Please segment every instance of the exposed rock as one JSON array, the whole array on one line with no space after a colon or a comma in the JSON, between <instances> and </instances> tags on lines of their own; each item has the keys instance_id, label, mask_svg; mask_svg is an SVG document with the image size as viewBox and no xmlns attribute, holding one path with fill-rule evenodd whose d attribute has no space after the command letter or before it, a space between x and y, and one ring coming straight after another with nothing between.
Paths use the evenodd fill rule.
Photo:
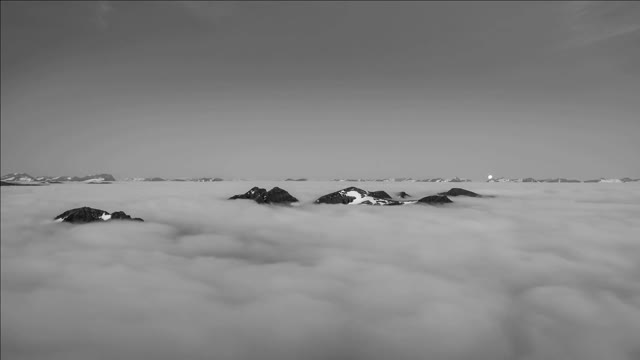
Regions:
<instances>
[{"instance_id":1,"label":"exposed rock","mask_svg":"<svg viewBox=\"0 0 640 360\"><path fill-rule=\"evenodd\" d=\"M349 187L342 190L328 194L322 196L315 201L315 203L320 204L348 204L352 202L355 198L354 196L349 196L345 194L351 191L356 191L363 195L367 194L369 192L353 187Z\"/></svg>"},{"instance_id":2,"label":"exposed rock","mask_svg":"<svg viewBox=\"0 0 640 360\"><path fill-rule=\"evenodd\" d=\"M443 195L431 195L433 196L428 196L420 199L417 201L418 203L437 204L451 203L454 202L450 200L447 196Z\"/></svg>"},{"instance_id":3,"label":"exposed rock","mask_svg":"<svg viewBox=\"0 0 640 360\"><path fill-rule=\"evenodd\" d=\"M373 192L369 192L369 194L370 196L382 199L392 199L392 198L389 194L384 191L375 191Z\"/></svg>"},{"instance_id":4,"label":"exposed rock","mask_svg":"<svg viewBox=\"0 0 640 360\"><path fill-rule=\"evenodd\" d=\"M396 194L398 195L398 196L404 199L404 198L411 197L413 197L407 193L403 191Z\"/></svg>"},{"instance_id":5,"label":"exposed rock","mask_svg":"<svg viewBox=\"0 0 640 360\"><path fill-rule=\"evenodd\" d=\"M125 213L121 211L118 211L111 214L111 220L127 220L140 221L144 221L140 218L133 218Z\"/></svg>"},{"instance_id":6,"label":"exposed rock","mask_svg":"<svg viewBox=\"0 0 640 360\"><path fill-rule=\"evenodd\" d=\"M115 212L112 214L103 210L86 207L82 207L69 210L55 217L54 220L75 223L80 223L101 222L115 220L123 220L144 221L140 218L134 218L121 211Z\"/></svg>"},{"instance_id":7,"label":"exposed rock","mask_svg":"<svg viewBox=\"0 0 640 360\"><path fill-rule=\"evenodd\" d=\"M298 202L298 200L286 191L278 187L275 187L270 190L254 200L259 203L273 204L282 203L287 203Z\"/></svg>"},{"instance_id":8,"label":"exposed rock","mask_svg":"<svg viewBox=\"0 0 640 360\"><path fill-rule=\"evenodd\" d=\"M230 200L239 199L247 199L254 200L259 203L271 204L286 203L298 202L298 200L286 191L278 187L275 187L268 191L263 188L254 187L244 194L236 195L229 198Z\"/></svg>"},{"instance_id":9,"label":"exposed rock","mask_svg":"<svg viewBox=\"0 0 640 360\"><path fill-rule=\"evenodd\" d=\"M322 196L315 201L316 204L356 204L379 205L401 205L405 203L385 198L376 197L370 192L354 187L349 187L339 191ZM384 195L389 196L384 191Z\"/></svg>"},{"instance_id":10,"label":"exposed rock","mask_svg":"<svg viewBox=\"0 0 640 360\"><path fill-rule=\"evenodd\" d=\"M235 195L229 198L229 200L242 199L249 199L254 200L256 199L264 194L266 194L267 190L263 188L253 187L252 189L247 192L243 194Z\"/></svg>"},{"instance_id":11,"label":"exposed rock","mask_svg":"<svg viewBox=\"0 0 640 360\"><path fill-rule=\"evenodd\" d=\"M482 197L482 195L473 192L465 189L459 188L451 188L449 191L445 192L438 193L438 195L455 196L461 196L478 197Z\"/></svg>"}]
</instances>

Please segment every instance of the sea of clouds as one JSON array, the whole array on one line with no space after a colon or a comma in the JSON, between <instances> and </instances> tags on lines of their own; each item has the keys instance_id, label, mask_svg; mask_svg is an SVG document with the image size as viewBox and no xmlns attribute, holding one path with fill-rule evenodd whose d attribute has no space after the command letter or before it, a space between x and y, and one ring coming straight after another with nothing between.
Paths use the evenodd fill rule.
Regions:
<instances>
[{"instance_id":1,"label":"sea of clouds","mask_svg":"<svg viewBox=\"0 0 640 360\"><path fill-rule=\"evenodd\" d=\"M640 358L640 184L510 184L464 183L462 187L497 198L452 198L456 203L443 206L413 205L386 207L311 204L317 197L352 185L368 190L405 191L417 198L447 190L456 184L408 183L307 182L119 183L108 185L64 184L39 187L1 187L1 354L3 360L26 359L90 360L94 359L345 360L433 359L438 360L635 360ZM144 221L79 225L51 222L56 215L79 206L90 206L111 212L121 210ZM282 187L302 201L294 207L261 205L249 200L227 201L228 196L248 191L253 186Z\"/></svg>"}]
</instances>

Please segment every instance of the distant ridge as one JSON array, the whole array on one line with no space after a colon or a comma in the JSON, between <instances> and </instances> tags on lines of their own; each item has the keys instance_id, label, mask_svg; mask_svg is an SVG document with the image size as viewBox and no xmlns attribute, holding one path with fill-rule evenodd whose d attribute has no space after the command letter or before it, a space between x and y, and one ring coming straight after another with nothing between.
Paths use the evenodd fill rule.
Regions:
<instances>
[{"instance_id":1,"label":"distant ridge","mask_svg":"<svg viewBox=\"0 0 640 360\"><path fill-rule=\"evenodd\" d=\"M116 181L116 179L110 174L101 174L89 175L80 177L76 176L44 176L34 177L25 173L12 173L0 177L0 180L7 182L32 183L30 182L47 183L72 182L84 182L95 183L104 182L106 183Z\"/></svg>"},{"instance_id":2,"label":"distant ridge","mask_svg":"<svg viewBox=\"0 0 640 360\"><path fill-rule=\"evenodd\" d=\"M333 181L348 182L409 182L470 182L473 180L467 179L462 179L458 177L448 179L442 178L427 178L423 179L403 178L395 178L373 179L364 179L360 178L356 179L333 179Z\"/></svg>"},{"instance_id":3,"label":"distant ridge","mask_svg":"<svg viewBox=\"0 0 640 360\"><path fill-rule=\"evenodd\" d=\"M488 182L500 182L531 183L616 183L639 182L640 179L634 179L626 177L621 179L613 178L604 178L581 181L583 180L560 178L534 179L535 178L517 178L513 179L500 177L498 178L492 178L485 181Z\"/></svg>"},{"instance_id":4,"label":"distant ridge","mask_svg":"<svg viewBox=\"0 0 640 360\"><path fill-rule=\"evenodd\" d=\"M188 181L191 182L210 182L225 181L221 178L212 178L208 177L196 178L183 178L167 179L159 177L152 177L150 178L127 178L123 180L126 181L150 182L175 181L182 182Z\"/></svg>"},{"instance_id":5,"label":"distant ridge","mask_svg":"<svg viewBox=\"0 0 640 360\"><path fill-rule=\"evenodd\" d=\"M0 178L1 181L24 182L31 182L36 181L36 179L30 175L25 173L10 173L12 174L8 174L1 177Z\"/></svg>"},{"instance_id":6,"label":"distant ridge","mask_svg":"<svg viewBox=\"0 0 640 360\"><path fill-rule=\"evenodd\" d=\"M82 176L39 176L35 177L25 173L12 173L1 176L0 180L6 182L26 184L31 183L44 183L51 184L67 182L103 183L106 184L113 182L118 181L112 174L105 173ZM519 183L617 183L640 182L640 178L632 178L628 177L618 178L604 178L584 180L563 178L550 178L538 179L530 177L519 178L493 177L484 181L494 183L506 182ZM327 181L346 182L420 182L453 183L472 182L473 180L458 177L446 178L441 177L416 179L412 178L399 177L400 178L337 178ZM131 177L123 179L123 181L142 182L162 182L166 181L183 182L210 182L229 181L233 180L240 181L246 181L246 179L233 179L227 180L218 177L176 178L150 177ZM307 178L287 178L279 181L293 181L298 182L311 180Z\"/></svg>"}]
</instances>

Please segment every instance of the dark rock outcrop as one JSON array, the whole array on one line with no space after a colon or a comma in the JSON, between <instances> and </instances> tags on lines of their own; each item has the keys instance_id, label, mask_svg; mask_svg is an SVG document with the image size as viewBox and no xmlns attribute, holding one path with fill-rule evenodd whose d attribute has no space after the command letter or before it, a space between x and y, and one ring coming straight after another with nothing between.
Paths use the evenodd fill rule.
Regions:
<instances>
[{"instance_id":1,"label":"dark rock outcrop","mask_svg":"<svg viewBox=\"0 0 640 360\"><path fill-rule=\"evenodd\" d=\"M392 199L392 198L389 194L384 191L375 191L373 192L369 192L369 195L377 198L384 199Z\"/></svg>"},{"instance_id":2,"label":"dark rock outcrop","mask_svg":"<svg viewBox=\"0 0 640 360\"><path fill-rule=\"evenodd\" d=\"M298 202L298 200L286 191L278 187L273 188L254 200L259 203L274 204L290 203L294 202Z\"/></svg>"},{"instance_id":3,"label":"dark rock outcrop","mask_svg":"<svg viewBox=\"0 0 640 360\"><path fill-rule=\"evenodd\" d=\"M108 174L97 174L95 175L90 175L82 177L79 177L75 176L70 178L69 181L73 181L82 182L94 180L103 181L116 181L116 180L112 175Z\"/></svg>"},{"instance_id":4,"label":"dark rock outcrop","mask_svg":"<svg viewBox=\"0 0 640 360\"><path fill-rule=\"evenodd\" d=\"M465 189L459 188L451 188L449 191L445 192L438 193L438 195L455 196L461 196L478 197L482 197L482 195L476 193Z\"/></svg>"},{"instance_id":5,"label":"dark rock outcrop","mask_svg":"<svg viewBox=\"0 0 640 360\"><path fill-rule=\"evenodd\" d=\"M241 199L245 199L256 200L256 199L264 194L266 194L267 190L263 188L253 187L252 189L247 192L243 194L235 195L229 198L229 200Z\"/></svg>"},{"instance_id":6,"label":"dark rock outcrop","mask_svg":"<svg viewBox=\"0 0 640 360\"><path fill-rule=\"evenodd\" d=\"M351 196L345 195L347 192L354 191L358 192L363 195L365 195L369 192L362 190L355 187L349 187L339 191L324 195L317 199L314 203L321 204L349 204L356 198Z\"/></svg>"},{"instance_id":7,"label":"dark rock outcrop","mask_svg":"<svg viewBox=\"0 0 640 360\"><path fill-rule=\"evenodd\" d=\"M355 204L378 205L401 205L405 203L395 200L391 200L389 195L385 192L376 192L376 193L388 196L390 198L382 198L374 196L373 193L354 187L350 187L322 196L315 201L316 204Z\"/></svg>"},{"instance_id":8,"label":"dark rock outcrop","mask_svg":"<svg viewBox=\"0 0 640 360\"><path fill-rule=\"evenodd\" d=\"M229 198L230 200L241 199L250 199L262 204L284 204L289 203L298 202L298 200L286 191L278 187L275 187L268 191L265 188L254 187L244 194L235 195Z\"/></svg>"},{"instance_id":9,"label":"dark rock outcrop","mask_svg":"<svg viewBox=\"0 0 640 360\"><path fill-rule=\"evenodd\" d=\"M407 193L403 191L397 194L398 196L404 199L405 198L410 197L412 196Z\"/></svg>"},{"instance_id":10,"label":"dark rock outcrop","mask_svg":"<svg viewBox=\"0 0 640 360\"><path fill-rule=\"evenodd\" d=\"M450 200L447 196L443 195L432 195L420 199L416 202L418 203L435 204L440 204L450 203L454 202Z\"/></svg>"},{"instance_id":11,"label":"dark rock outcrop","mask_svg":"<svg viewBox=\"0 0 640 360\"><path fill-rule=\"evenodd\" d=\"M140 221L144 221L140 218L133 218L125 213L121 211L118 211L113 213L112 212L110 220L127 220Z\"/></svg>"},{"instance_id":12,"label":"dark rock outcrop","mask_svg":"<svg viewBox=\"0 0 640 360\"><path fill-rule=\"evenodd\" d=\"M54 220L72 223L83 223L100 222L116 220L121 220L144 221L140 218L134 218L121 211L115 212L112 214L103 210L87 207L80 207L82 208L77 208L66 211L54 218Z\"/></svg>"}]
</instances>

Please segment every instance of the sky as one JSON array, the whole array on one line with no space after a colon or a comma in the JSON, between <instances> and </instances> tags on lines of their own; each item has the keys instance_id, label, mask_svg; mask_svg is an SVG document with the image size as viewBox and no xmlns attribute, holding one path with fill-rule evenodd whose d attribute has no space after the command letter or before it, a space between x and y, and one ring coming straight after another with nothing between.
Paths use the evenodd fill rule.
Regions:
<instances>
[{"instance_id":1,"label":"sky","mask_svg":"<svg viewBox=\"0 0 640 360\"><path fill-rule=\"evenodd\" d=\"M1 173L20 172L54 176L111 172L116 178L163 176L274 179L290 177L326 178L453 177L484 179L488 175L515 177L555 177L586 178L640 176L637 159L640 149L640 4L633 2L195 2L1 2Z\"/></svg>"}]
</instances>

